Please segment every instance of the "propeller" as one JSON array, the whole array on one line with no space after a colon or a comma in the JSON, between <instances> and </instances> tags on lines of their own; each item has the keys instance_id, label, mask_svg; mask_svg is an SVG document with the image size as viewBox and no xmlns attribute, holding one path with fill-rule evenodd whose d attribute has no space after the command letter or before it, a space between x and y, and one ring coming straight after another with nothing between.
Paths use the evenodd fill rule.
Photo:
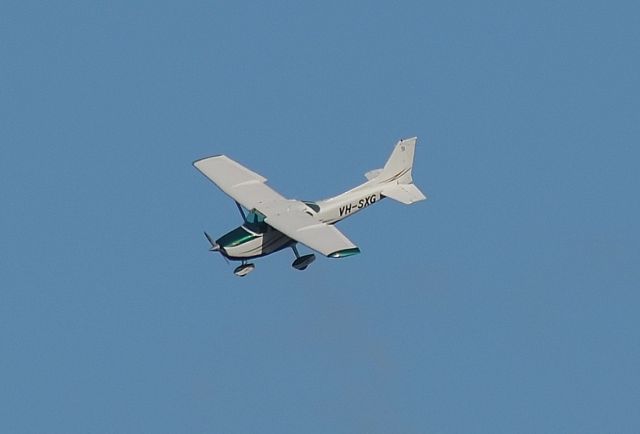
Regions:
<instances>
[{"instance_id":1,"label":"propeller","mask_svg":"<svg viewBox=\"0 0 640 434\"><path fill-rule=\"evenodd\" d=\"M211 237L205 230L204 234L207 239L211 245L210 249L208 250L211 252L220 252L221 248ZM221 253L221 255L224 259L227 264L229 264L229 262L225 255Z\"/></svg>"}]
</instances>

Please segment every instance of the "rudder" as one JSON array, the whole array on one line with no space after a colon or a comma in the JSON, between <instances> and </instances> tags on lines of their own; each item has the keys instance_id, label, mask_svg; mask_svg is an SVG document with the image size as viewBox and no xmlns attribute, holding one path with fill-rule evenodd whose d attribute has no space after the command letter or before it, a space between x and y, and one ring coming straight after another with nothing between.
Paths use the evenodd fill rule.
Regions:
<instances>
[{"instance_id":1,"label":"rudder","mask_svg":"<svg viewBox=\"0 0 640 434\"><path fill-rule=\"evenodd\" d=\"M411 173L413 164L417 137L404 139L397 142L390 156L381 172L377 177L382 182L391 182L396 181L401 184L409 184L413 182Z\"/></svg>"}]
</instances>

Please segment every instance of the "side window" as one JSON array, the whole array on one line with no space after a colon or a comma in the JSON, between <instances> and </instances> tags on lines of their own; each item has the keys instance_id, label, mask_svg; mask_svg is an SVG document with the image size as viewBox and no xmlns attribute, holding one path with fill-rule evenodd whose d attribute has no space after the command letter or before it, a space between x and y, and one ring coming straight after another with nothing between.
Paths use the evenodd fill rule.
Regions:
<instances>
[{"instance_id":1,"label":"side window","mask_svg":"<svg viewBox=\"0 0 640 434\"><path fill-rule=\"evenodd\" d=\"M248 228L253 231L257 233L264 233L269 228L265 222L264 224L265 216L261 213L254 209L247 215L246 220Z\"/></svg>"},{"instance_id":2,"label":"side window","mask_svg":"<svg viewBox=\"0 0 640 434\"><path fill-rule=\"evenodd\" d=\"M320 207L314 202L310 201L303 201L303 203L313 210L316 214L317 213L320 211Z\"/></svg>"},{"instance_id":3,"label":"side window","mask_svg":"<svg viewBox=\"0 0 640 434\"><path fill-rule=\"evenodd\" d=\"M265 218L263 214L258 211L254 209L247 216L247 220L249 223L253 223L255 224L264 222Z\"/></svg>"}]
</instances>

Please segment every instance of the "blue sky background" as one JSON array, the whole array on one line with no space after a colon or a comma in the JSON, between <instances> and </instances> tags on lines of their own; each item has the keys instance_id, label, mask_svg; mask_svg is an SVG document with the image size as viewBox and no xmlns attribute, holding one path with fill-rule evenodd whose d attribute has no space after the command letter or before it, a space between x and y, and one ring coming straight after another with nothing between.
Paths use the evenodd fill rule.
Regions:
<instances>
[{"instance_id":1,"label":"blue sky background","mask_svg":"<svg viewBox=\"0 0 640 434\"><path fill-rule=\"evenodd\" d=\"M400 433L640 433L640 273L638 175L640 127L640 8L636 2L548 1L526 2L225 2L184 1L38 2L9 0L0 3L0 228L0 432L13 433ZM397 138L419 136L413 179L431 199L408 208L389 200L338 225L364 252L345 260L318 259L304 274L292 269L289 250L258 261L255 273L239 280L217 255L208 254L203 228L218 236L240 223L234 204L190 166L194 159L223 152L269 178L270 184L287 196L310 200L334 195L362 181L364 172L382 166Z\"/></svg>"}]
</instances>

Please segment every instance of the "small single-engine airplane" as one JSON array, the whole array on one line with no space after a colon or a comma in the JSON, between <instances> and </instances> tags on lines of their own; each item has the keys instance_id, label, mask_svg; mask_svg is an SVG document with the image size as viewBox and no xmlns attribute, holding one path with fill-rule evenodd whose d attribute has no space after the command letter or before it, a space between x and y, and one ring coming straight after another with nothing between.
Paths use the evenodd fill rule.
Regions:
<instances>
[{"instance_id":1,"label":"small single-engine airplane","mask_svg":"<svg viewBox=\"0 0 640 434\"><path fill-rule=\"evenodd\" d=\"M412 182L412 169L417 137L398 141L384 167L365 173L366 182L340 195L321 201L303 201L287 199L266 185L266 179L224 155L213 156L195 161L194 166L235 201L244 220L244 224L214 241L205 231L206 237L211 245L210 251L220 252L225 258L242 261L234 271L237 276L245 276L256 267L247 260L265 256L291 246L296 258L291 265L298 270L304 270L316 259L314 254L299 256L296 244L300 243L331 258L342 258L360 253L359 249L335 227L335 223L387 197L408 205L427 198ZM245 213L244 208L250 212Z\"/></svg>"}]
</instances>

